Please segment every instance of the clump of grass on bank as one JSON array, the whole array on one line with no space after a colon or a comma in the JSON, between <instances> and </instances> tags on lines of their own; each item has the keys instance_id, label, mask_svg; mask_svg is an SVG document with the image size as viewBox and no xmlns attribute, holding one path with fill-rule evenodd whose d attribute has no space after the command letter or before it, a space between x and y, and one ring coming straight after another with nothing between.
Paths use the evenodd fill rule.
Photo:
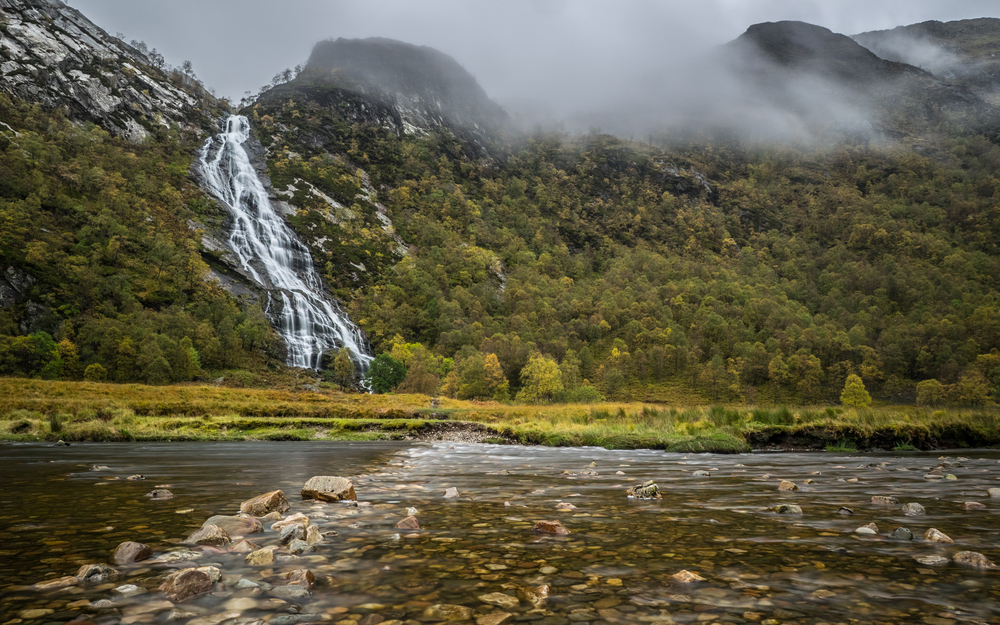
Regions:
<instances>
[{"instance_id":1,"label":"clump of grass on bank","mask_svg":"<svg viewBox=\"0 0 1000 625\"><path fill-rule=\"evenodd\" d=\"M217 388L213 386L150 386L48 381L0 378L0 440L28 441L227 440L350 440L399 439L439 432L445 425L463 422L498 442L562 446L598 446L623 449L645 448L684 452L739 452L762 447L825 449L847 452L877 448L894 450L1000 446L1000 411L995 409L939 411L907 406L857 409L844 407L668 406L636 403L584 405L514 405L444 399L432 409L430 398L422 395L379 395L347 394L329 390L317 392Z\"/></svg>"}]
</instances>

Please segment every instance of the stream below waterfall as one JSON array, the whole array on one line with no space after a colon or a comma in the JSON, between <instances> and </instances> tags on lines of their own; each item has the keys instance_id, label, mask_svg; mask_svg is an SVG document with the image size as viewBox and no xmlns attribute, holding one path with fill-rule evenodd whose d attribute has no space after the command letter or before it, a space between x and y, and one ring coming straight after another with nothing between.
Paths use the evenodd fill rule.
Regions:
<instances>
[{"instance_id":1,"label":"stream below waterfall","mask_svg":"<svg viewBox=\"0 0 1000 625\"><path fill-rule=\"evenodd\" d=\"M272 207L266 191L243 145L250 137L250 124L246 117L233 115L225 120L226 131L209 138L198 155L206 189L227 207L233 219L229 245L243 267L268 294L265 311L286 343L289 366L319 369L323 352L335 348L347 347L362 370L366 370L371 357L362 333L325 293L322 280L314 268L311 254Z\"/></svg>"},{"instance_id":2,"label":"stream below waterfall","mask_svg":"<svg viewBox=\"0 0 1000 625\"><path fill-rule=\"evenodd\" d=\"M276 625L330 621L358 625L441 622L568 624L573 623L929 623L1000 623L1000 571L969 568L951 560L966 550L1000 561L1000 501L986 492L1000 486L1000 452L970 449L959 453L684 455L652 451L611 451L598 448L550 448L451 443L258 443L78 444L66 449L18 443L0 447L0 597L0 624L85 621L98 624L248 625L254 618ZM292 504L285 516L302 512L328 536L310 552L294 555L279 546L273 564L252 567L243 560L247 554L180 544L212 514L237 514L241 501L280 487ZM123 576L108 583L45 588L34 584L73 575L85 563L110 563L112 549L126 539L150 545L154 558L119 568ZM158 588L168 573L194 566L216 566L222 574L211 593L173 604ZM341 475L353 479L359 504L302 501L298 490L311 475ZM300 569L312 571L316 585L294 597L279 592L285 574ZM654 478L664 494L661 500L629 500L625 488ZM559 520L571 533L561 536L535 533L532 527L539 520ZM245 537L261 546L278 544L278 531L266 530ZM158 486L169 487L175 497L160 502L144 496ZM932 527L950 536L954 543L929 542L923 535ZM770 509L780 503L801 506L801 515L780 515ZM396 529L413 507L419 530ZM910 518L901 511L904 503L921 503L925 513ZM897 504L875 505L871 496L897 496ZM891 535L900 526L913 531L914 541ZM680 571L696 573L703 581L681 582ZM798 491L779 491L781 479L797 483ZM857 528L875 522L877 532L859 535ZM925 478L936 467L943 467L943 479ZM547 599L529 594L547 585ZM458 498L443 497L454 486Z\"/></svg>"}]
</instances>

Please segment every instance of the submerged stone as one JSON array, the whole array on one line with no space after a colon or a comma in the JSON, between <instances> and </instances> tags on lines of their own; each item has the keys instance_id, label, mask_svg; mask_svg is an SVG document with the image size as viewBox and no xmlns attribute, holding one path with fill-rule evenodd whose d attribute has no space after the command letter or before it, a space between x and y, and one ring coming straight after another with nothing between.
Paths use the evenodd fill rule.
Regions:
<instances>
[{"instance_id":1,"label":"submerged stone","mask_svg":"<svg viewBox=\"0 0 1000 625\"><path fill-rule=\"evenodd\" d=\"M797 485L790 481L783 480L779 483L778 490L781 491L795 491L799 490Z\"/></svg>"},{"instance_id":2,"label":"submerged stone","mask_svg":"<svg viewBox=\"0 0 1000 625\"><path fill-rule=\"evenodd\" d=\"M986 570L999 568L984 555L980 553L969 551L963 551L953 555L953 561L957 564L974 568Z\"/></svg>"},{"instance_id":3,"label":"submerged stone","mask_svg":"<svg viewBox=\"0 0 1000 625\"><path fill-rule=\"evenodd\" d=\"M675 582L686 584L701 581L705 581L705 579L696 573L686 570L682 570L670 576Z\"/></svg>"},{"instance_id":4,"label":"submerged stone","mask_svg":"<svg viewBox=\"0 0 1000 625\"><path fill-rule=\"evenodd\" d=\"M910 530L904 527L900 527L893 531L894 532L890 535L894 538L902 540L913 540L914 536Z\"/></svg>"},{"instance_id":5,"label":"submerged stone","mask_svg":"<svg viewBox=\"0 0 1000 625\"><path fill-rule=\"evenodd\" d=\"M489 593L478 597L480 601L506 609L514 609L518 607L520 603L516 597L499 592Z\"/></svg>"},{"instance_id":6,"label":"submerged stone","mask_svg":"<svg viewBox=\"0 0 1000 625\"><path fill-rule=\"evenodd\" d=\"M785 515L799 515L803 514L801 507L794 504L780 504L771 508L776 514Z\"/></svg>"},{"instance_id":7,"label":"submerged stone","mask_svg":"<svg viewBox=\"0 0 1000 625\"><path fill-rule=\"evenodd\" d=\"M905 516L911 517L923 515L925 514L925 510L923 506L918 503L913 502L905 504L902 509Z\"/></svg>"},{"instance_id":8,"label":"submerged stone","mask_svg":"<svg viewBox=\"0 0 1000 625\"><path fill-rule=\"evenodd\" d=\"M643 484L634 486L627 489L626 494L629 497L637 499L661 499L662 497L659 488L652 479Z\"/></svg>"},{"instance_id":9,"label":"submerged stone","mask_svg":"<svg viewBox=\"0 0 1000 625\"><path fill-rule=\"evenodd\" d=\"M263 524L257 518L236 516L217 515L209 518L203 523L203 527L214 525L218 526L231 536L241 536L249 534L259 533L264 531Z\"/></svg>"},{"instance_id":10,"label":"submerged stone","mask_svg":"<svg viewBox=\"0 0 1000 625\"><path fill-rule=\"evenodd\" d=\"M898 498L891 496L884 496L876 495L871 497L871 503L878 505L894 505L898 504Z\"/></svg>"},{"instance_id":11,"label":"submerged stone","mask_svg":"<svg viewBox=\"0 0 1000 625\"><path fill-rule=\"evenodd\" d=\"M408 516L398 522L395 526L398 529L412 530L416 530L420 529L419 523L415 516Z\"/></svg>"},{"instance_id":12,"label":"submerged stone","mask_svg":"<svg viewBox=\"0 0 1000 625\"><path fill-rule=\"evenodd\" d=\"M557 535L566 535L570 534L570 531L562 525L560 521L538 521L531 530L537 533Z\"/></svg>"}]
</instances>

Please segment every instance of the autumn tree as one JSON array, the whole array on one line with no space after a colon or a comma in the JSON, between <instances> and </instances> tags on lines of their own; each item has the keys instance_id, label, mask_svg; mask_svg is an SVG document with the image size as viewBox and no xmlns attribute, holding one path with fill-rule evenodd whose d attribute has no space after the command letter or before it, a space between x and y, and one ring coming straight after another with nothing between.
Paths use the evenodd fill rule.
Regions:
<instances>
[{"instance_id":1,"label":"autumn tree","mask_svg":"<svg viewBox=\"0 0 1000 625\"><path fill-rule=\"evenodd\" d=\"M539 353L530 357L528 362L521 372L521 389L517 394L517 401L527 403L542 403L552 401L563 389L562 374L556 361Z\"/></svg>"},{"instance_id":2,"label":"autumn tree","mask_svg":"<svg viewBox=\"0 0 1000 625\"><path fill-rule=\"evenodd\" d=\"M861 377L855 374L850 374L846 380L844 388L840 396L841 402L845 405L860 408L868 407L871 403L871 397L865 387Z\"/></svg>"}]
</instances>

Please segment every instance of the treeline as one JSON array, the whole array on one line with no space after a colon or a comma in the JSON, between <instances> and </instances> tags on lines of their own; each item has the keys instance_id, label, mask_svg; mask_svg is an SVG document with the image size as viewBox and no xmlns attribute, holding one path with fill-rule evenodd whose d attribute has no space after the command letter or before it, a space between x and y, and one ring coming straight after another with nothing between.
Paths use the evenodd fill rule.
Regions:
<instances>
[{"instance_id":1,"label":"treeline","mask_svg":"<svg viewBox=\"0 0 1000 625\"><path fill-rule=\"evenodd\" d=\"M178 135L176 129L162 129L160 138L140 146L121 141L93 124L74 124L59 112L12 101L0 95L0 115L10 127L0 134L0 278L19 285L20 293L11 293L0 310L0 375L22 375L58 379L84 379L158 383L192 380L210 369L261 366L274 356L275 336L259 307L249 306L245 310L208 278L209 270L200 253L200 235L187 224L197 213L216 210L186 178L196 144Z\"/></svg>"},{"instance_id":2,"label":"treeline","mask_svg":"<svg viewBox=\"0 0 1000 625\"><path fill-rule=\"evenodd\" d=\"M378 349L408 366L400 389L481 398L515 398L530 383L524 369L540 358L555 364L562 394L584 386L614 399L804 402L837 401L849 375L858 375L877 398L915 402L919 383L934 380L940 392L921 393L921 400L977 405L1000 399L1000 346L998 169L1000 149L981 136L942 137L932 148L855 146L813 151L734 145L688 146L667 152L602 136L539 136L494 161L470 161L445 133L418 139L385 134L370 144L378 158L369 158L360 126L338 121L355 138L348 156L341 139L324 148L386 184L380 195L411 252L370 284L351 293L350 311ZM336 188L301 164L323 158L315 140L311 152L296 158L297 138L326 136L317 129L337 114L336 108L290 99L268 109L272 149L286 156L271 163L276 174L292 169L341 201ZM399 353L401 343L416 346L409 360ZM343 246L369 244L344 237Z\"/></svg>"}]
</instances>

